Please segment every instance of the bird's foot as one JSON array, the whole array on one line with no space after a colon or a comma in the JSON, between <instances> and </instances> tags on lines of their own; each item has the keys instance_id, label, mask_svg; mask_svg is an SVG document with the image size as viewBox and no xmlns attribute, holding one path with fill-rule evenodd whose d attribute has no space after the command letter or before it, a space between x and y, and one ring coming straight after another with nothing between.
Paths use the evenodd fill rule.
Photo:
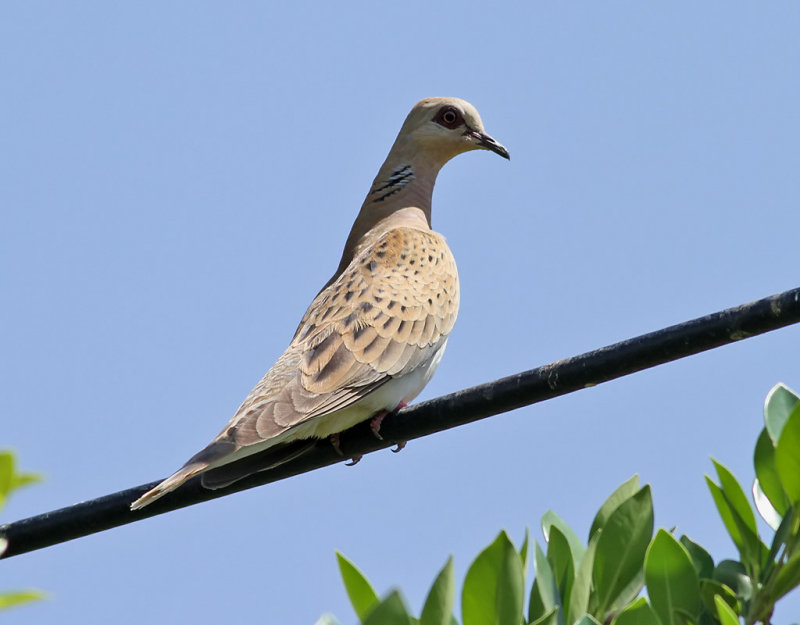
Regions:
<instances>
[{"instance_id":1,"label":"bird's foot","mask_svg":"<svg viewBox=\"0 0 800 625\"><path fill-rule=\"evenodd\" d=\"M338 433L334 433L329 436L329 439L333 448L340 456L344 457L344 453L342 451L340 447L340 438ZM356 464L361 460L362 456L358 455L351 458L349 462L345 463L346 466L352 466Z\"/></svg>"},{"instance_id":2,"label":"bird's foot","mask_svg":"<svg viewBox=\"0 0 800 625\"><path fill-rule=\"evenodd\" d=\"M397 453L404 449L407 443L407 441L401 441L397 443L395 448L391 450L393 453Z\"/></svg>"},{"instance_id":3,"label":"bird's foot","mask_svg":"<svg viewBox=\"0 0 800 625\"><path fill-rule=\"evenodd\" d=\"M380 429L383 419L391 412L396 412L408 405L404 402L400 402L393 411L384 410L375 415L370 422L370 428L376 438L383 441L383 437L380 434Z\"/></svg>"}]
</instances>

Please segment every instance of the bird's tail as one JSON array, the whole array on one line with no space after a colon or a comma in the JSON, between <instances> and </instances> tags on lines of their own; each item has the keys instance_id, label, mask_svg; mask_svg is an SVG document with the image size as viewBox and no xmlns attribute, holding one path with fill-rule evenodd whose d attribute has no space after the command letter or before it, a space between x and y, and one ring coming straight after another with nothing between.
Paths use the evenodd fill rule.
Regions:
<instances>
[{"instance_id":1,"label":"bird's tail","mask_svg":"<svg viewBox=\"0 0 800 625\"><path fill-rule=\"evenodd\" d=\"M137 510L146 506L179 487L188 480L207 469L209 466L207 462L190 462L172 475L164 480L155 487L144 494L131 504L130 509Z\"/></svg>"}]
</instances>

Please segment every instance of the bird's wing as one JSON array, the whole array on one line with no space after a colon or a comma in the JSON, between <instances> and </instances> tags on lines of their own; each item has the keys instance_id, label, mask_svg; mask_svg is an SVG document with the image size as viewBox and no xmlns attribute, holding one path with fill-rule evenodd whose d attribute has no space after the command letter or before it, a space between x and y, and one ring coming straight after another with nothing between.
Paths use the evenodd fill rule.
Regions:
<instances>
[{"instance_id":1,"label":"bird's wing","mask_svg":"<svg viewBox=\"0 0 800 625\"><path fill-rule=\"evenodd\" d=\"M321 418L354 404L392 378L402 377L428 361L451 331L457 314L459 301L457 272L452 255L441 234L412 228L397 228L386 233L371 246L359 253L337 279L317 296L305 314L289 347L276 364L255 387L221 435L228 440L234 440L237 448L262 443L306 422Z\"/></svg>"}]
</instances>

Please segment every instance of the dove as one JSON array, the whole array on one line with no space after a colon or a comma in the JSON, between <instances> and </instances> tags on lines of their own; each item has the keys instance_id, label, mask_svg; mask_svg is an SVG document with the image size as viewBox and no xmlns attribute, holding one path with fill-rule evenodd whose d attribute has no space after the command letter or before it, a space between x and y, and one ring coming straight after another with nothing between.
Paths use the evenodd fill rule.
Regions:
<instances>
[{"instance_id":1,"label":"dove","mask_svg":"<svg viewBox=\"0 0 800 625\"><path fill-rule=\"evenodd\" d=\"M473 150L489 150L509 160L509 151L487 134L476 108L460 98L426 98L413 106L364 200L347 239L337 269L306 310L286 350L253 389L218 436L174 473L131 504L133 511L145 507L199 474L204 488L219 489L251 474L286 462L310 447L315 440L330 437L336 446L339 433L370 418L377 437L381 417L413 400L430 380L440 362L459 309L459 282L455 261L444 237L431 229L431 199L438 172L452 157ZM269 462L255 462L251 456L270 449Z\"/></svg>"}]
</instances>

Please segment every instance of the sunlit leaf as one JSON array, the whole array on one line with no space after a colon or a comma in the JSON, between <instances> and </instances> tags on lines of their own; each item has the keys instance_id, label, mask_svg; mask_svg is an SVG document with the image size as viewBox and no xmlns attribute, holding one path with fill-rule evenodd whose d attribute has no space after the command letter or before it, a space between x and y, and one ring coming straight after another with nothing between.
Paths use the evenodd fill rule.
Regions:
<instances>
[{"instance_id":1,"label":"sunlit leaf","mask_svg":"<svg viewBox=\"0 0 800 625\"><path fill-rule=\"evenodd\" d=\"M708 611L712 614L716 614L716 598L720 597L728 603L734 610L738 609L740 603L734 591L726 585L711 579L700 579L700 592L702 600Z\"/></svg>"},{"instance_id":2,"label":"sunlit leaf","mask_svg":"<svg viewBox=\"0 0 800 625\"><path fill-rule=\"evenodd\" d=\"M767 563L763 572L763 579L767 579L768 576L772 574L772 571L778 564L783 562L783 556L788 545L793 539L793 534L795 523L795 517L794 508L790 507L787 511L775 533L773 539L767 558Z\"/></svg>"},{"instance_id":3,"label":"sunlit leaf","mask_svg":"<svg viewBox=\"0 0 800 625\"><path fill-rule=\"evenodd\" d=\"M538 618L547 613L560 606L561 603L552 569L548 560L538 543L534 540L534 558L535 584L532 591L538 594L541 607L541 612L531 616Z\"/></svg>"},{"instance_id":4,"label":"sunlit leaf","mask_svg":"<svg viewBox=\"0 0 800 625\"><path fill-rule=\"evenodd\" d=\"M782 383L779 383L770 390L765 401L764 413L766 428L772 441L776 446L784 425L790 413L798 402L798 396Z\"/></svg>"},{"instance_id":5,"label":"sunlit leaf","mask_svg":"<svg viewBox=\"0 0 800 625\"><path fill-rule=\"evenodd\" d=\"M523 616L525 590L524 577L521 560L518 553L511 544L511 549L505 548L501 567L499 571L497 585L496 616L498 625L521 623Z\"/></svg>"},{"instance_id":6,"label":"sunlit leaf","mask_svg":"<svg viewBox=\"0 0 800 625\"><path fill-rule=\"evenodd\" d=\"M713 459L711 460L714 465L719 479L719 485L724 493L729 503L749 529L755 535L757 535L757 529L755 516L743 489L731 472L725 466Z\"/></svg>"},{"instance_id":7,"label":"sunlit leaf","mask_svg":"<svg viewBox=\"0 0 800 625\"><path fill-rule=\"evenodd\" d=\"M420 625L450 625L452 615L455 591L455 585L452 556L437 576L427 596L420 619Z\"/></svg>"},{"instance_id":8,"label":"sunlit leaf","mask_svg":"<svg viewBox=\"0 0 800 625\"><path fill-rule=\"evenodd\" d=\"M340 622L331 614L324 614L316 621L315 625L340 625Z\"/></svg>"},{"instance_id":9,"label":"sunlit leaf","mask_svg":"<svg viewBox=\"0 0 800 625\"><path fill-rule=\"evenodd\" d=\"M789 504L775 466L775 447L765 427L758 437L754 452L754 465L756 476L764 493L774 508L781 516L785 514Z\"/></svg>"},{"instance_id":10,"label":"sunlit leaf","mask_svg":"<svg viewBox=\"0 0 800 625\"><path fill-rule=\"evenodd\" d=\"M616 509L625 501L640 491L638 475L634 475L615 490L602 505L594 519L590 529L589 536L590 539L596 532L604 526L607 520Z\"/></svg>"},{"instance_id":11,"label":"sunlit leaf","mask_svg":"<svg viewBox=\"0 0 800 625\"><path fill-rule=\"evenodd\" d=\"M645 486L618 506L607 518L599 535L595 557L593 576L598 602L598 615L603 616L612 607L620 604L617 600L620 595L642 572L646 553L653 531L653 511L651 494L649 486Z\"/></svg>"},{"instance_id":12,"label":"sunlit leaf","mask_svg":"<svg viewBox=\"0 0 800 625\"><path fill-rule=\"evenodd\" d=\"M715 599L717 614L721 625L740 625L738 616L725 600L718 596Z\"/></svg>"},{"instance_id":13,"label":"sunlit leaf","mask_svg":"<svg viewBox=\"0 0 800 625\"><path fill-rule=\"evenodd\" d=\"M650 605L644 597L641 597L628 605L628 606L615 616L611 625L661 625L657 616Z\"/></svg>"},{"instance_id":14,"label":"sunlit leaf","mask_svg":"<svg viewBox=\"0 0 800 625\"><path fill-rule=\"evenodd\" d=\"M566 611L565 618L567 623L573 622L580 616L588 612L592 585L592 573L597 545L597 536L594 536L589 542L589 546L580 561L576 571L574 581Z\"/></svg>"},{"instance_id":15,"label":"sunlit leaf","mask_svg":"<svg viewBox=\"0 0 800 625\"><path fill-rule=\"evenodd\" d=\"M518 552L504 530L498 536L494 542L481 552L470 567L465 578L462 593L462 616L464 625L500 625L504 623L515 623L521 621L524 591L522 567Z\"/></svg>"},{"instance_id":16,"label":"sunlit leaf","mask_svg":"<svg viewBox=\"0 0 800 625\"><path fill-rule=\"evenodd\" d=\"M45 598L45 596L42 592L34 590L27 590L23 591L17 591L0 593L0 609L5 609L20 605Z\"/></svg>"},{"instance_id":17,"label":"sunlit leaf","mask_svg":"<svg viewBox=\"0 0 800 625\"><path fill-rule=\"evenodd\" d=\"M412 621L408 614L401 598L398 592L394 591L384 600L374 607L368 616L363 622L363 625L411 625Z\"/></svg>"},{"instance_id":18,"label":"sunlit leaf","mask_svg":"<svg viewBox=\"0 0 800 625\"><path fill-rule=\"evenodd\" d=\"M753 482L752 493L754 502L759 514L764 520L774 531L778 529L782 520L782 517L773 506L769 499L764 492L757 477Z\"/></svg>"},{"instance_id":19,"label":"sunlit leaf","mask_svg":"<svg viewBox=\"0 0 800 625\"><path fill-rule=\"evenodd\" d=\"M706 481L722 520L732 539L740 553L742 561L753 575L757 575L761 568L762 564L766 563L766 559L768 551L766 546L762 543L757 535L753 533L747 523L734 507L724 491L706 475Z\"/></svg>"},{"instance_id":20,"label":"sunlit leaf","mask_svg":"<svg viewBox=\"0 0 800 625\"><path fill-rule=\"evenodd\" d=\"M795 505L800 503L800 403L798 403L789 415L785 423L775 448L775 466L783 488L791 504Z\"/></svg>"},{"instance_id":21,"label":"sunlit leaf","mask_svg":"<svg viewBox=\"0 0 800 625\"><path fill-rule=\"evenodd\" d=\"M14 456L9 452L0 452L0 507L2 507L4 501L13 486L14 466Z\"/></svg>"},{"instance_id":22,"label":"sunlit leaf","mask_svg":"<svg viewBox=\"0 0 800 625\"><path fill-rule=\"evenodd\" d=\"M573 563L573 570L577 570L578 565L586 550L586 547L577 535L558 515L553 512L548 510L542 517L542 529L545 539L549 545L550 540L551 528L556 527L566 539L568 543Z\"/></svg>"},{"instance_id":23,"label":"sunlit leaf","mask_svg":"<svg viewBox=\"0 0 800 625\"><path fill-rule=\"evenodd\" d=\"M680 625L687 622L683 615L689 615L692 622L696 622L701 606L701 600L698 577L692 560L687 550L667 532L662 529L657 534L648 549L645 564L645 576L648 594L652 606L663 625Z\"/></svg>"},{"instance_id":24,"label":"sunlit leaf","mask_svg":"<svg viewBox=\"0 0 800 625\"><path fill-rule=\"evenodd\" d=\"M529 567L529 551L530 553L529 545L530 541L529 530L526 526L523 542L519 549L520 557L522 565L524 580L527 578L527 574Z\"/></svg>"},{"instance_id":25,"label":"sunlit leaf","mask_svg":"<svg viewBox=\"0 0 800 625\"><path fill-rule=\"evenodd\" d=\"M366 618L380 601L377 594L367 579L359 569L342 554L337 551L336 555L342 579L354 610L361 621L364 622Z\"/></svg>"},{"instance_id":26,"label":"sunlit leaf","mask_svg":"<svg viewBox=\"0 0 800 625\"><path fill-rule=\"evenodd\" d=\"M558 592L560 596L562 605L568 605L570 595L575 575L574 560L568 540L557 526L553 525L550 528L550 536L547 549L547 559L550 563L551 568Z\"/></svg>"}]
</instances>

